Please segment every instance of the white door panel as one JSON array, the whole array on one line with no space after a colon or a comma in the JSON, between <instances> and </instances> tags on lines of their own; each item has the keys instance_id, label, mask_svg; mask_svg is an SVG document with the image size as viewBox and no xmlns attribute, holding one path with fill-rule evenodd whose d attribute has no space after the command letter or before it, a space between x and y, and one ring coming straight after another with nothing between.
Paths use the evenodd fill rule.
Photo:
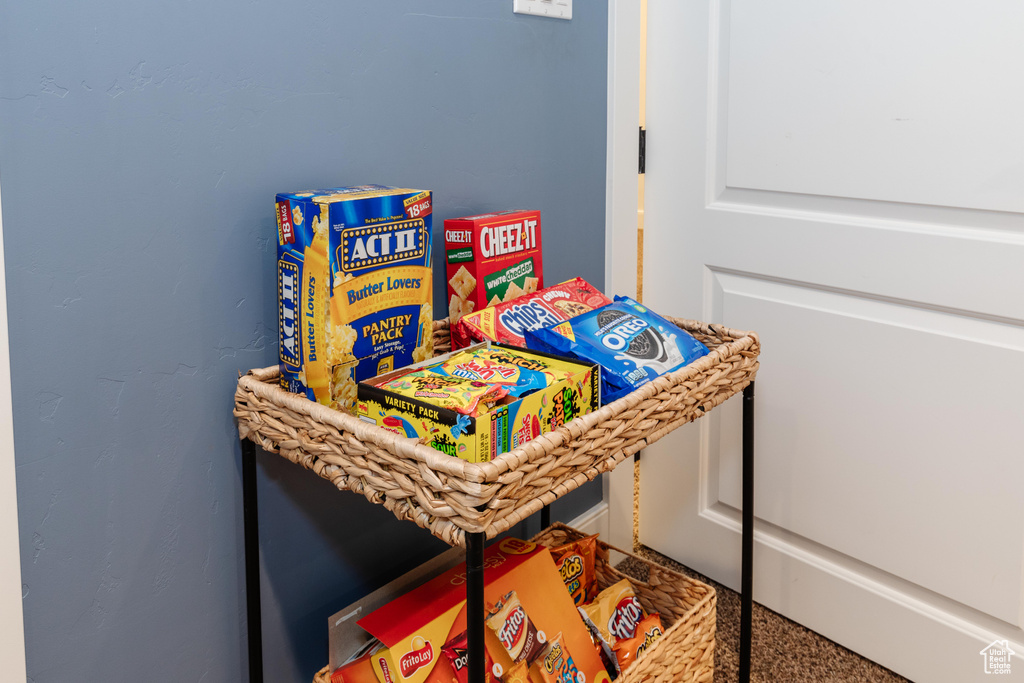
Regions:
<instances>
[{"instance_id":1,"label":"white door panel","mask_svg":"<svg viewBox=\"0 0 1024 683\"><path fill-rule=\"evenodd\" d=\"M728 61L728 185L733 187L1011 211L1024 209L1024 138L1003 133L1018 128L1024 100L1024 60L1020 59L1020 37L1024 29L1024 5L1018 2L938 2L931 0L892 2L873 0L865 2L734 3L728 33L730 51Z\"/></svg>"},{"instance_id":2,"label":"white door panel","mask_svg":"<svg viewBox=\"0 0 1024 683\"><path fill-rule=\"evenodd\" d=\"M1019 435L1024 409L1024 131L1024 88L1007 84L1024 82L1024 7L1016 3L903 3L723 2L651 3L649 9L644 298L657 311L759 331L763 347L757 390L755 599L916 680L959 681L982 678L979 650L997 637L1024 644L1024 439ZM740 405L737 400L646 450L641 461L641 541L735 587L739 576Z\"/></svg>"}]
</instances>

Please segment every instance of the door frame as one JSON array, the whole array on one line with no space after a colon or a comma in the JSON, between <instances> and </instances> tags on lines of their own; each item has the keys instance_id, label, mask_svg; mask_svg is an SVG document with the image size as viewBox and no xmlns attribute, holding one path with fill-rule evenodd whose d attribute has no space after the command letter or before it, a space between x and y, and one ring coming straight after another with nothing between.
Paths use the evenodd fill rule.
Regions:
<instances>
[{"instance_id":1,"label":"door frame","mask_svg":"<svg viewBox=\"0 0 1024 683\"><path fill-rule=\"evenodd\" d=\"M641 0L608 0L608 88L607 121L605 285L605 293L635 296L637 288L638 170L640 101ZM633 548L633 468L624 463L603 477L603 498L609 509L608 542L621 548Z\"/></svg>"},{"instance_id":2,"label":"door frame","mask_svg":"<svg viewBox=\"0 0 1024 683\"><path fill-rule=\"evenodd\" d=\"M16 479L16 466L14 454L13 423L5 267L3 249L3 228L2 199L0 199L0 631L4 636L0 641L0 679L13 681L27 678L18 520Z\"/></svg>"}]
</instances>

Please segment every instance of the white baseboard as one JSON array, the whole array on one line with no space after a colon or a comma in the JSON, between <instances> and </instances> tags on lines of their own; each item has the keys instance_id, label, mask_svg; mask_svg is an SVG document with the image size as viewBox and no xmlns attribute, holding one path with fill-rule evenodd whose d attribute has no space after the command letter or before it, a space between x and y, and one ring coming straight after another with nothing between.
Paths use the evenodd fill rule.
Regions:
<instances>
[{"instance_id":1,"label":"white baseboard","mask_svg":"<svg viewBox=\"0 0 1024 683\"><path fill-rule=\"evenodd\" d=\"M600 534L602 539L608 536L609 522L609 507L607 503L601 502L571 521L566 523L567 525L589 535L592 534Z\"/></svg>"}]
</instances>

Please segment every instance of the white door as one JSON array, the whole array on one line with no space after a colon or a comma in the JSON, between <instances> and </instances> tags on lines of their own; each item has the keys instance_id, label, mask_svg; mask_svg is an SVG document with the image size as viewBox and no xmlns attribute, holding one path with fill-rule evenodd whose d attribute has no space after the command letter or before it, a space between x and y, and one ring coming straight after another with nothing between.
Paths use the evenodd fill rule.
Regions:
<instances>
[{"instance_id":1,"label":"white door","mask_svg":"<svg viewBox=\"0 0 1024 683\"><path fill-rule=\"evenodd\" d=\"M764 348L756 388L756 495L755 600L917 681L986 681L981 650L996 639L1008 639L1016 654L1012 679L1024 678L1024 152L1024 2L972 1L652 0L649 4L646 199L644 275L645 303L660 312L758 331ZM641 461L640 541L734 587L739 586L740 406L738 399L646 450Z\"/></svg>"}]
</instances>

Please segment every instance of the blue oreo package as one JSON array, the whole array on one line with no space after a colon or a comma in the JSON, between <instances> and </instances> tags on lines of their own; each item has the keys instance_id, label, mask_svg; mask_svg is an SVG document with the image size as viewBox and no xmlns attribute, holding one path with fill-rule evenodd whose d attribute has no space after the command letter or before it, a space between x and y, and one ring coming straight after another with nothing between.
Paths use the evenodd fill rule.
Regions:
<instances>
[{"instance_id":1,"label":"blue oreo package","mask_svg":"<svg viewBox=\"0 0 1024 683\"><path fill-rule=\"evenodd\" d=\"M525 332L527 347L596 363L601 366L602 405L618 399L659 376L679 369L709 353L707 347L685 331L631 298L618 296L613 303L584 313L560 324Z\"/></svg>"}]
</instances>

